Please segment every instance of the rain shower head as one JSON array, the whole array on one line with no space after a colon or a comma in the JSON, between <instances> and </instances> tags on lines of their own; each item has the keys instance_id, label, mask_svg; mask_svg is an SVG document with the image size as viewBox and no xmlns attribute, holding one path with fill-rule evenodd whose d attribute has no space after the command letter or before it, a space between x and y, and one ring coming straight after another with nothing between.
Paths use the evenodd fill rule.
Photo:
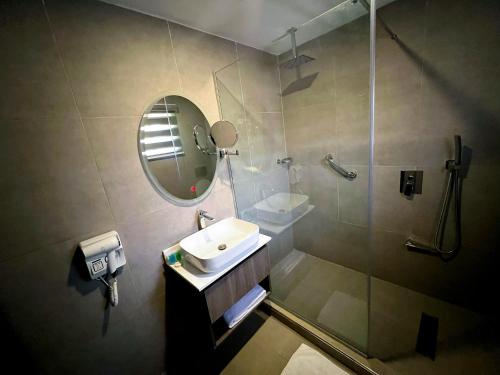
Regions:
<instances>
[{"instance_id":1,"label":"rain shower head","mask_svg":"<svg viewBox=\"0 0 500 375\"><path fill-rule=\"evenodd\" d=\"M311 61L315 60L315 59L309 56L305 55L300 55L298 56L293 58L279 65L282 67L288 69L292 69L300 66Z\"/></svg>"},{"instance_id":2,"label":"rain shower head","mask_svg":"<svg viewBox=\"0 0 500 375\"><path fill-rule=\"evenodd\" d=\"M311 61L315 60L314 58L306 55L297 55L297 50L295 34L298 28L292 27L284 35L277 39L278 40L284 37L289 34L290 36L292 48L293 57L290 59L280 64L280 66L287 69L291 69L296 68Z\"/></svg>"}]
</instances>

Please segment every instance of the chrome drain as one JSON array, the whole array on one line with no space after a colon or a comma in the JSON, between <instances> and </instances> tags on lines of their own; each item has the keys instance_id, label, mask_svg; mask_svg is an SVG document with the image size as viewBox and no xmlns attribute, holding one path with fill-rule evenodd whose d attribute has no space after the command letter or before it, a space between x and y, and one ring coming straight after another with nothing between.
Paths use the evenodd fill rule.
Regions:
<instances>
[{"instance_id":1,"label":"chrome drain","mask_svg":"<svg viewBox=\"0 0 500 375\"><path fill-rule=\"evenodd\" d=\"M225 250L227 247L227 245L225 244L221 244L219 245L218 246L218 250L223 251L221 250Z\"/></svg>"}]
</instances>

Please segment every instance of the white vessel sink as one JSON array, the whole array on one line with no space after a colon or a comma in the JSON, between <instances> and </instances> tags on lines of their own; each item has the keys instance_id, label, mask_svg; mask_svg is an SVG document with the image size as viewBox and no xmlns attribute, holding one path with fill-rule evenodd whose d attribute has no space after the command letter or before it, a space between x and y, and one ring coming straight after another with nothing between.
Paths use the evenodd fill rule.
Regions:
<instances>
[{"instance_id":1,"label":"white vessel sink","mask_svg":"<svg viewBox=\"0 0 500 375\"><path fill-rule=\"evenodd\" d=\"M238 259L257 244L259 239L259 227L255 224L234 218L227 218L187 237L180 241L180 246L185 252L185 258L197 268L206 273L214 272L225 266L229 263Z\"/></svg>"},{"instance_id":2,"label":"white vessel sink","mask_svg":"<svg viewBox=\"0 0 500 375\"><path fill-rule=\"evenodd\" d=\"M299 216L307 210L309 203L309 198L307 195L291 193L276 193L261 201L256 203L254 206L257 217L259 219L273 223L283 225L288 223Z\"/></svg>"}]
</instances>

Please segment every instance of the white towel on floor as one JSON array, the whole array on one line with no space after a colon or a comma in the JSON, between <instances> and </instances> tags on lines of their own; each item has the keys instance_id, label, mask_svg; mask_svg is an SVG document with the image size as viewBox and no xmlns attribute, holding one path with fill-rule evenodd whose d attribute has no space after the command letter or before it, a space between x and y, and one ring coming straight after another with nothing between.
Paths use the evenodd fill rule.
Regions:
<instances>
[{"instance_id":1,"label":"white towel on floor","mask_svg":"<svg viewBox=\"0 0 500 375\"><path fill-rule=\"evenodd\" d=\"M349 373L343 370L317 351L304 344L302 344L292 356L286 366L281 373L281 375L348 375Z\"/></svg>"},{"instance_id":2,"label":"white towel on floor","mask_svg":"<svg viewBox=\"0 0 500 375\"><path fill-rule=\"evenodd\" d=\"M223 314L224 318L230 329L234 326L242 319L256 306L266 297L266 290L259 285L257 285L251 290L246 294L237 302Z\"/></svg>"}]
</instances>

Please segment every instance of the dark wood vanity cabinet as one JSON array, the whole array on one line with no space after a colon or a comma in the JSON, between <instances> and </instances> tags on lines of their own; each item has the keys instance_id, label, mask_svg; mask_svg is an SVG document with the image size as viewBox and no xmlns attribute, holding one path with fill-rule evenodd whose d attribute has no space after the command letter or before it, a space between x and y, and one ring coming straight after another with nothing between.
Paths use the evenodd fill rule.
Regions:
<instances>
[{"instance_id":1,"label":"dark wood vanity cabinet","mask_svg":"<svg viewBox=\"0 0 500 375\"><path fill-rule=\"evenodd\" d=\"M210 329L212 336L212 342L215 349L233 332L237 329L241 322L229 330L223 317L224 312L237 302L248 292L258 284L262 286L270 294L270 263L268 247L264 246L215 282L204 290L204 301L206 305L206 309L210 322Z\"/></svg>"},{"instance_id":2,"label":"dark wood vanity cabinet","mask_svg":"<svg viewBox=\"0 0 500 375\"><path fill-rule=\"evenodd\" d=\"M235 345L243 345L253 335L260 325L252 323L245 323L246 319L263 320L249 314L233 328L229 329L223 317L224 313L247 293L258 284L270 294L270 263L268 246L264 245L247 258L237 264L201 291L194 287L170 266L166 266L167 321L167 337L171 341L167 347L167 360L175 352L179 353L173 356L175 361L194 350L198 356L211 364L211 370L204 368L204 373L217 373L231 357L235 355L239 349ZM178 333L177 338L169 335L169 329ZM167 369L172 367L173 363L167 363ZM171 373L183 372L179 370ZM194 362L190 365L197 366Z\"/></svg>"},{"instance_id":3,"label":"dark wood vanity cabinet","mask_svg":"<svg viewBox=\"0 0 500 375\"><path fill-rule=\"evenodd\" d=\"M270 273L270 266L268 249L265 245L263 248L241 263L227 274L218 280L204 291L205 298L210 319L212 323L221 317L224 313L228 309L245 295L249 291L268 277ZM264 285L264 289L268 290L268 285Z\"/></svg>"}]
</instances>

